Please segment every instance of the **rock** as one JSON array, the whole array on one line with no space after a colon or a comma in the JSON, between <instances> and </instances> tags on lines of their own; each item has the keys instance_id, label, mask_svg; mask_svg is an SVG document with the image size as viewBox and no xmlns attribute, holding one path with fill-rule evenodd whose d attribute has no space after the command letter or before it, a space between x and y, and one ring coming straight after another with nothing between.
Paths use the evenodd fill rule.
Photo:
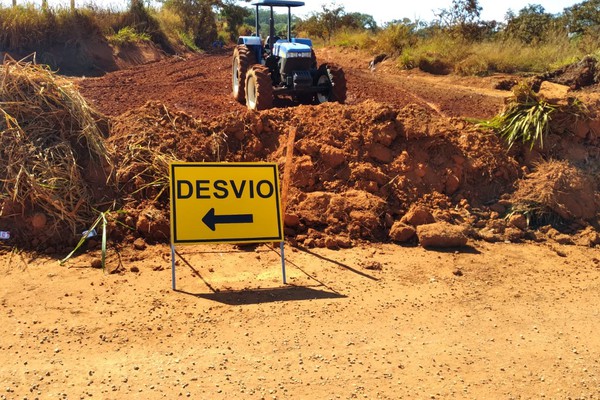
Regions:
<instances>
[{"instance_id":1,"label":"rock","mask_svg":"<svg viewBox=\"0 0 600 400\"><path fill-rule=\"evenodd\" d=\"M568 97L568 93L570 90L569 86L567 86L547 81L543 81L538 94L548 101L552 103L564 103Z\"/></svg>"},{"instance_id":2,"label":"rock","mask_svg":"<svg viewBox=\"0 0 600 400\"><path fill-rule=\"evenodd\" d=\"M486 227L486 228L481 229L477 232L477 236L481 239L491 243L501 242L504 240L501 235L500 235L496 233L491 229Z\"/></svg>"},{"instance_id":3,"label":"rock","mask_svg":"<svg viewBox=\"0 0 600 400\"><path fill-rule=\"evenodd\" d=\"M384 163L390 163L393 159L392 151L390 149L379 143L373 143L369 149L368 153L370 157L376 160L380 161Z\"/></svg>"},{"instance_id":4,"label":"rock","mask_svg":"<svg viewBox=\"0 0 600 400\"><path fill-rule=\"evenodd\" d=\"M139 250L145 250L147 246L146 245L145 241L141 238L137 238L133 243L133 245L134 249Z\"/></svg>"},{"instance_id":5,"label":"rock","mask_svg":"<svg viewBox=\"0 0 600 400\"><path fill-rule=\"evenodd\" d=\"M592 247L596 245L600 244L600 233L590 226L588 226L582 231L578 234L575 240L576 244L581 246Z\"/></svg>"},{"instance_id":6,"label":"rock","mask_svg":"<svg viewBox=\"0 0 600 400\"><path fill-rule=\"evenodd\" d=\"M504 232L504 236L508 241L513 242L517 242L521 240L524 236L524 233L522 229L511 227L507 227Z\"/></svg>"},{"instance_id":7,"label":"rock","mask_svg":"<svg viewBox=\"0 0 600 400\"><path fill-rule=\"evenodd\" d=\"M553 238L557 243L565 245L573 245L574 243L573 239L568 235L566 234L557 234L559 235L555 235Z\"/></svg>"},{"instance_id":8,"label":"rock","mask_svg":"<svg viewBox=\"0 0 600 400\"><path fill-rule=\"evenodd\" d=\"M454 194L460 187L460 183L461 184L460 180L457 176L453 174L449 174L446 178L445 187L445 193L449 195L450 195Z\"/></svg>"},{"instance_id":9,"label":"rock","mask_svg":"<svg viewBox=\"0 0 600 400\"><path fill-rule=\"evenodd\" d=\"M304 189L311 189L315 185L315 181L316 177L315 168L311 158L308 154L303 156L297 157L294 160L292 174L292 180L297 187Z\"/></svg>"},{"instance_id":10,"label":"rock","mask_svg":"<svg viewBox=\"0 0 600 400\"><path fill-rule=\"evenodd\" d=\"M364 266L365 269L370 270L375 270L380 271L384 268L383 267L381 263L376 261L371 261L373 262L370 262L365 265Z\"/></svg>"},{"instance_id":11,"label":"rock","mask_svg":"<svg viewBox=\"0 0 600 400\"><path fill-rule=\"evenodd\" d=\"M578 138L584 139L586 138L590 130L590 126L588 125L587 121L579 120L576 123L574 131L575 136L580 137Z\"/></svg>"},{"instance_id":12,"label":"rock","mask_svg":"<svg viewBox=\"0 0 600 400\"><path fill-rule=\"evenodd\" d=\"M520 214L514 214L509 217L509 224L521 230L526 230L528 227L528 223L527 219L524 215Z\"/></svg>"},{"instance_id":13,"label":"rock","mask_svg":"<svg viewBox=\"0 0 600 400\"><path fill-rule=\"evenodd\" d=\"M502 204L498 203L500 202L492 204L489 208L490 210L499 214L504 214L506 211L507 207Z\"/></svg>"},{"instance_id":14,"label":"rock","mask_svg":"<svg viewBox=\"0 0 600 400\"><path fill-rule=\"evenodd\" d=\"M345 161L345 156L343 150L337 148L329 145L323 145L321 151L321 156L324 163L330 167L334 168L344 163Z\"/></svg>"},{"instance_id":15,"label":"rock","mask_svg":"<svg viewBox=\"0 0 600 400\"><path fill-rule=\"evenodd\" d=\"M378 125L375 127L371 128L369 132L372 137L374 141L379 143L386 147L390 147L398 135L397 129L393 121L387 121L386 123Z\"/></svg>"},{"instance_id":16,"label":"rock","mask_svg":"<svg viewBox=\"0 0 600 400\"><path fill-rule=\"evenodd\" d=\"M47 223L47 219L46 214L45 214L41 212L37 212L32 216L31 223L32 227L36 230L40 230L44 228L45 227Z\"/></svg>"},{"instance_id":17,"label":"rock","mask_svg":"<svg viewBox=\"0 0 600 400\"><path fill-rule=\"evenodd\" d=\"M300 224L300 219L297 215L293 214L285 214L284 217L284 225L288 227L295 228L299 226Z\"/></svg>"},{"instance_id":18,"label":"rock","mask_svg":"<svg viewBox=\"0 0 600 400\"><path fill-rule=\"evenodd\" d=\"M424 247L459 247L467 245L467 238L465 234L465 228L460 226L453 225L446 222L436 222L436 223L421 225L416 228L419 243Z\"/></svg>"},{"instance_id":19,"label":"rock","mask_svg":"<svg viewBox=\"0 0 600 400\"><path fill-rule=\"evenodd\" d=\"M426 207L419 205L413 205L409 210L401 219L402 223L414 226L416 226L433 223L435 220L430 210Z\"/></svg>"},{"instance_id":20,"label":"rock","mask_svg":"<svg viewBox=\"0 0 600 400\"><path fill-rule=\"evenodd\" d=\"M145 238L156 241L168 239L170 238L170 222L165 212L157 209L153 206L149 206L142 211L139 215L136 224L136 230Z\"/></svg>"},{"instance_id":21,"label":"rock","mask_svg":"<svg viewBox=\"0 0 600 400\"><path fill-rule=\"evenodd\" d=\"M102 263L101 259L93 259L90 264L92 268L101 269L102 267Z\"/></svg>"},{"instance_id":22,"label":"rock","mask_svg":"<svg viewBox=\"0 0 600 400\"><path fill-rule=\"evenodd\" d=\"M325 247L329 249L335 250L339 248L337 241L335 237L333 237L329 236L325 238Z\"/></svg>"},{"instance_id":23,"label":"rock","mask_svg":"<svg viewBox=\"0 0 600 400\"><path fill-rule=\"evenodd\" d=\"M415 228L400 221L396 221L392 226L389 232L389 236L391 240L396 242L403 243L407 242L415 236L416 232Z\"/></svg>"}]
</instances>

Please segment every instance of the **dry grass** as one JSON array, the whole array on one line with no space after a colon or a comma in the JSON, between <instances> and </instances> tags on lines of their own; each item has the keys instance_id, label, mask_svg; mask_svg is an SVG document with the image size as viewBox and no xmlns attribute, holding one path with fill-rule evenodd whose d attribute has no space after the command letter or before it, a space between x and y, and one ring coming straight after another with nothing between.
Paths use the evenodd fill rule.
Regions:
<instances>
[{"instance_id":1,"label":"dry grass","mask_svg":"<svg viewBox=\"0 0 600 400\"><path fill-rule=\"evenodd\" d=\"M597 195L593 182L585 172L566 161L550 160L539 163L532 173L518 183L518 187L512 198L515 208L521 211L526 210L539 220L550 219L555 215L565 220L592 219L600 209L600 205L597 201Z\"/></svg>"},{"instance_id":2,"label":"dry grass","mask_svg":"<svg viewBox=\"0 0 600 400\"><path fill-rule=\"evenodd\" d=\"M94 220L90 191L83 175L86 168L96 170L109 168L110 162L103 140L103 135L96 122L100 115L89 107L72 83L58 77L48 69L30 62L18 62L8 58L0 67L0 200L12 214L0 213L2 217L16 217L21 219L34 212L43 212L49 224L44 229L51 234L61 235L66 226L74 233Z\"/></svg>"}]
</instances>

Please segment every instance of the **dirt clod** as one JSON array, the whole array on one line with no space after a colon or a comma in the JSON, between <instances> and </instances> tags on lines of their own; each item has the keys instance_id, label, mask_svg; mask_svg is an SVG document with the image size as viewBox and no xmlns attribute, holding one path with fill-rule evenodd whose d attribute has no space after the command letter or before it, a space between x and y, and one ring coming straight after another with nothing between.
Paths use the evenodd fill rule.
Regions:
<instances>
[{"instance_id":1,"label":"dirt clod","mask_svg":"<svg viewBox=\"0 0 600 400\"><path fill-rule=\"evenodd\" d=\"M467 237L465 234L465 229L462 227L450 224L446 222L436 222L436 223L421 225L417 227L417 236L420 244L426 248L433 248L437 247L441 248L448 247L461 247L467 245Z\"/></svg>"}]
</instances>

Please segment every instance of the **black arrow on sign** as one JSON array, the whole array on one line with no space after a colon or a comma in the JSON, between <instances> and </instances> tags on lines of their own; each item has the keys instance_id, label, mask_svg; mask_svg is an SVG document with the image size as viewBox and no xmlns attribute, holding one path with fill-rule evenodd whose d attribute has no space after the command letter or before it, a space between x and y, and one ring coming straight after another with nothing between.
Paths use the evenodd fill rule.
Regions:
<instances>
[{"instance_id":1,"label":"black arrow on sign","mask_svg":"<svg viewBox=\"0 0 600 400\"><path fill-rule=\"evenodd\" d=\"M216 224L226 224L249 223L253 223L253 214L241 214L219 215L215 215L215 209L211 208L202 219L206 226L213 231L217 230L216 229Z\"/></svg>"}]
</instances>

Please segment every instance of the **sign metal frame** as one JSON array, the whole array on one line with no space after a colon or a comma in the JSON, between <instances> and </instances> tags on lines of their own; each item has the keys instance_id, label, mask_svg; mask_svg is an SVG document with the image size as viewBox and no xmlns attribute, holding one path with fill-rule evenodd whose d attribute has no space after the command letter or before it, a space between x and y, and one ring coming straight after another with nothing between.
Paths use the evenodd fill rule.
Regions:
<instances>
[{"instance_id":1,"label":"sign metal frame","mask_svg":"<svg viewBox=\"0 0 600 400\"><path fill-rule=\"evenodd\" d=\"M176 279L175 260L176 256L175 245L185 245L209 243L253 243L280 242L280 249L282 268L283 283L287 284L286 279L284 248L283 215L282 214L280 188L278 167L276 163L258 162L221 163L217 162L174 162L169 165L170 181L171 238L170 242L172 263L172 288L176 291ZM190 237L182 234L178 236L178 211L185 215L184 211L178 210L177 197L177 168L195 168L199 171L207 171L205 175L199 174L204 178L210 176L211 170L221 172L225 170L233 171L244 169L261 171L263 179L265 168L272 172L272 177L269 173L268 189L272 183L272 202L275 207L274 214L270 216L271 211L267 211L271 223L265 228L267 233L252 237L222 237L218 236L204 237L200 234L196 237ZM217 214L213 203L206 201L207 197L203 196L204 202L197 194L198 198L190 200L203 204L208 210L204 216L205 209L197 215L204 215L203 219L198 216L198 221L204 224L211 232L216 232L217 225L232 225L236 227L250 226L255 223L254 214ZM219 187L220 193L224 193L223 187ZM270 226L276 220L277 227ZM237 201L243 202L240 195ZM264 180L259 182L264 183L268 180ZM209 182L207 179L201 182Z\"/></svg>"}]
</instances>

